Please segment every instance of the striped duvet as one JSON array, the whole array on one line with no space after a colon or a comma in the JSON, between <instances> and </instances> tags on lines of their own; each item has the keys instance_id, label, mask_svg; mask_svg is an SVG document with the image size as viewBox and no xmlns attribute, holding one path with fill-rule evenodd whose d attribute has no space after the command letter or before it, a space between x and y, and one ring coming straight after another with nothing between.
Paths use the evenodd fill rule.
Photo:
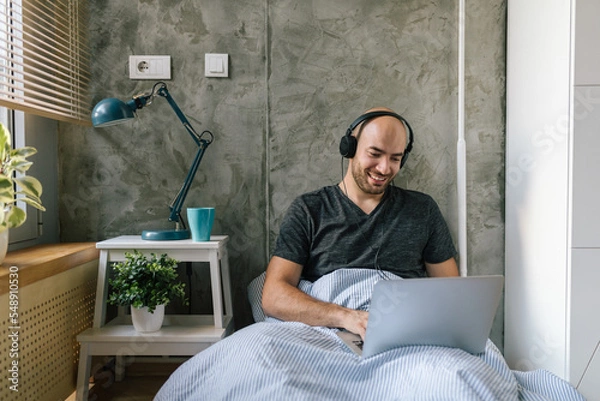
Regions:
<instances>
[{"instance_id":1,"label":"striped duvet","mask_svg":"<svg viewBox=\"0 0 600 401\"><path fill-rule=\"evenodd\" d=\"M309 326L294 322L280 322L273 319L265 319L259 305L262 276L249 286L249 294L256 323L237 332L190 359L175 371L156 396L155 401L209 400L423 400L585 400L568 383L546 371L520 372L510 370L496 346L488 340L486 352L475 356L458 349L429 346L415 346L398 348L364 359L353 353L339 338L333 329ZM380 278L371 270L353 269L338 271L322 278L314 283L302 282L300 288L317 298L342 304L354 308L367 309L373 284Z\"/></svg>"}]
</instances>

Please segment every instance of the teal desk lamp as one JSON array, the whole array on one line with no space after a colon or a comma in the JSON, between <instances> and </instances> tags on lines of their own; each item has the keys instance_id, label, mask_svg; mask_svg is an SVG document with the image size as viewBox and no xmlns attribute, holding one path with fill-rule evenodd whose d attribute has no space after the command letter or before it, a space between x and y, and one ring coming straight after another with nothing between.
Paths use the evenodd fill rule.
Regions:
<instances>
[{"instance_id":1,"label":"teal desk lamp","mask_svg":"<svg viewBox=\"0 0 600 401\"><path fill-rule=\"evenodd\" d=\"M156 96L164 97L168 102L181 122L198 146L198 150L182 186L176 196L169 204L170 213L169 220L175 223L175 230L148 230L142 232L142 239L159 241L168 240L180 240L190 238L190 232L181 217L181 211L183 204L206 149L214 141L214 135L209 131L203 131L200 135L196 132L169 93L166 84L162 82L157 82L149 94L140 94L125 102L115 98L107 98L100 101L94 108L92 112L92 123L94 127L105 127L124 123L134 118L137 110L149 105Z\"/></svg>"}]
</instances>

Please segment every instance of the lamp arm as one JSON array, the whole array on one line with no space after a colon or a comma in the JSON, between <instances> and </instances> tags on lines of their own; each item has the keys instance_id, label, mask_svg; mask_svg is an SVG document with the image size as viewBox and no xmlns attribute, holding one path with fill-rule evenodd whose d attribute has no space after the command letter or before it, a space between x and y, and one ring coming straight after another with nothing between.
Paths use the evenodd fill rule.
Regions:
<instances>
[{"instance_id":1,"label":"lamp arm","mask_svg":"<svg viewBox=\"0 0 600 401\"><path fill-rule=\"evenodd\" d=\"M181 210L186 197L192 182L198 169L206 148L211 144L214 139L213 134L209 131L205 131L199 135L194 129L169 92L166 85L162 82L158 82L154 87L151 95L147 96L143 101L143 105L139 108L143 107L154 94L158 95L165 98L187 131L196 143L198 147L198 150L182 186L176 196L169 205L170 211L169 220L178 223L182 223L185 229L185 225L181 220ZM205 134L209 137L205 138Z\"/></svg>"},{"instance_id":2,"label":"lamp arm","mask_svg":"<svg viewBox=\"0 0 600 401\"><path fill-rule=\"evenodd\" d=\"M133 98L130 102L129 106L133 109L140 109L151 103L153 97L157 95L165 98L179 119L198 147L198 150L181 188L169 205L171 212L169 216L169 221L183 224L185 229L185 225L181 220L181 209L196 173L204 155L204 152L214 139L214 135L209 131L204 131L200 136L185 116L167 89L167 85L163 82L157 82L152 89L151 93L147 95L141 95ZM205 138L205 134L209 137Z\"/></svg>"},{"instance_id":3,"label":"lamp arm","mask_svg":"<svg viewBox=\"0 0 600 401\"><path fill-rule=\"evenodd\" d=\"M178 223L181 222L186 229L185 224L181 220L181 211L183 204L196 173L205 151L208 146L212 142L204 139L199 139L199 148L194 159L183 184L180 190L169 206L171 212L168 220Z\"/></svg>"},{"instance_id":4,"label":"lamp arm","mask_svg":"<svg viewBox=\"0 0 600 401\"><path fill-rule=\"evenodd\" d=\"M192 137L198 146L200 146L202 140L200 135L196 132L179 107L173 98L170 94L165 84L163 83L158 83L162 85L158 89L156 93L160 96L164 97L172 108L175 113L178 117L181 122L188 132ZM211 139L208 143L212 142L212 137Z\"/></svg>"}]
</instances>

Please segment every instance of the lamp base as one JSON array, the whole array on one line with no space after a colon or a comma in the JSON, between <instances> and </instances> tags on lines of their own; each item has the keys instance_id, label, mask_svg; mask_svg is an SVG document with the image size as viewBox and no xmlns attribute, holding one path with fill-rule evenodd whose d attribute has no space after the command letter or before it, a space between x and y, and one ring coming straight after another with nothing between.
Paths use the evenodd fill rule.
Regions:
<instances>
[{"instance_id":1,"label":"lamp base","mask_svg":"<svg viewBox=\"0 0 600 401\"><path fill-rule=\"evenodd\" d=\"M146 230L142 232L141 238L145 240L162 241L179 240L183 240L191 238L190 230Z\"/></svg>"}]
</instances>

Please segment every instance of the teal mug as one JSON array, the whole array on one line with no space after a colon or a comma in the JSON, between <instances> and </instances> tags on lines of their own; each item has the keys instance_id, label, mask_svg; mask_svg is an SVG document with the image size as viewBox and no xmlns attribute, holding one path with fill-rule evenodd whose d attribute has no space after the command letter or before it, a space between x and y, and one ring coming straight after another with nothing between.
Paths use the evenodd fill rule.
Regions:
<instances>
[{"instance_id":1,"label":"teal mug","mask_svg":"<svg viewBox=\"0 0 600 401\"><path fill-rule=\"evenodd\" d=\"M187 208L187 215L193 241L209 241L214 221L215 211L214 207L202 207L198 208Z\"/></svg>"}]
</instances>

